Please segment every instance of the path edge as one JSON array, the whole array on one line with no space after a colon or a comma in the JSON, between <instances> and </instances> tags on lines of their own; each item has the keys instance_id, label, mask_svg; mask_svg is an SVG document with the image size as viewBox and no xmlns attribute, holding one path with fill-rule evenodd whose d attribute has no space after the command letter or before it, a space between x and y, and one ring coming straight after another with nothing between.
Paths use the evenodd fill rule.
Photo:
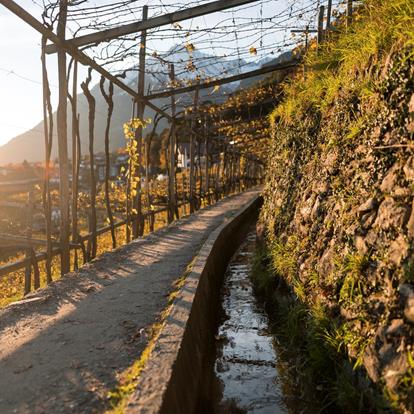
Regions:
<instances>
[{"instance_id":1,"label":"path edge","mask_svg":"<svg viewBox=\"0 0 414 414\"><path fill-rule=\"evenodd\" d=\"M203 367L210 340L211 333L216 321L220 289L227 264L241 242L253 220L257 219L262 200L259 192L249 203L237 211L234 216L228 219L211 233L194 259L192 268L174 301L156 340L151 354L140 376L135 390L128 402L124 412L130 414L194 414L203 377Z\"/></svg>"}]
</instances>

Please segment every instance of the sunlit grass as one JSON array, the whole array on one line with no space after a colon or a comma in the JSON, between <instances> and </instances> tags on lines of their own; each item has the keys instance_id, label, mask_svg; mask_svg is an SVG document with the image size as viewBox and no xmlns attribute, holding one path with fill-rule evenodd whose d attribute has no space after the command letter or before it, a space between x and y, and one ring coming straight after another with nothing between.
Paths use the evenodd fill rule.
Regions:
<instances>
[{"instance_id":1,"label":"sunlit grass","mask_svg":"<svg viewBox=\"0 0 414 414\"><path fill-rule=\"evenodd\" d=\"M403 44L407 47L412 47L414 43L414 8L412 0L395 0L391 1L375 0L365 0L362 7L357 8L353 23L348 29L344 24L337 27L337 32L330 34L326 42L317 48L315 43L311 45L311 49L305 57L306 72L301 72L293 79L289 80L285 87L285 98L283 103L276 108L272 115L273 122L279 119L285 124L295 123L310 110L328 111L330 107L339 96L350 92L358 96L362 99L368 99L375 93L372 89L374 77L381 75L371 73L369 69L375 63L385 63L386 59L392 48L399 44ZM356 131L350 130L350 136L354 135Z\"/></svg>"}]
</instances>

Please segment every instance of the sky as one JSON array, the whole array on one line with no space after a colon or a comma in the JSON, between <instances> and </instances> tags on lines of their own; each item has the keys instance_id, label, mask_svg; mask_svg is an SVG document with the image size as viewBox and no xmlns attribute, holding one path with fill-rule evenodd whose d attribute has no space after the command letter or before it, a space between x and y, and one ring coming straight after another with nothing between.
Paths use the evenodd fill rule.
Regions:
<instances>
[{"instance_id":1,"label":"sky","mask_svg":"<svg viewBox=\"0 0 414 414\"><path fill-rule=\"evenodd\" d=\"M5 143L12 137L21 133L37 124L42 117L41 94L40 36L26 24L0 5L0 125L0 145ZM20 3L31 12L38 12L30 0ZM13 71L18 75L35 81L25 80L9 72Z\"/></svg>"},{"instance_id":2,"label":"sky","mask_svg":"<svg viewBox=\"0 0 414 414\"><path fill-rule=\"evenodd\" d=\"M42 99L40 49L40 35L25 23L6 9L0 5L0 141L1 146L12 138L35 126L42 118ZM270 16L285 8L292 3L301 3L290 0L264 0L262 4L241 12L236 15L246 18L257 17L261 14L265 16ZM205 17L183 22L183 27L199 27L212 26L223 19L223 15L217 13ZM56 109L57 87L56 54L48 57L48 66L54 109ZM174 45L174 39L163 40L159 38L153 40L149 39L148 46L154 50L166 50ZM24 8L40 20L40 16L42 9L31 0L17 0L18 4ZM224 53L226 42L223 42L223 50L210 50L211 53ZM247 48L249 39L240 40L242 48L244 41ZM175 3L187 4L184 0L175 0ZM99 4L108 3L110 0L100 0ZM159 0L152 0L149 4L154 5ZM312 0L301 0L305 2L312 3ZM90 1L91 5L97 1ZM276 36L282 36L281 32ZM229 38L229 42L235 40ZM81 72L80 78L85 71Z\"/></svg>"}]
</instances>

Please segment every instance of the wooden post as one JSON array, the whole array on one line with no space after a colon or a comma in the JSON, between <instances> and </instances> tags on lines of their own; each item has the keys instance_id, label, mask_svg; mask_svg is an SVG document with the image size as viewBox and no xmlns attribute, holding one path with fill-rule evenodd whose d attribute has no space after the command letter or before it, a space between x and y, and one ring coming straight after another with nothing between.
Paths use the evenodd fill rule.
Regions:
<instances>
[{"instance_id":1,"label":"wooden post","mask_svg":"<svg viewBox=\"0 0 414 414\"><path fill-rule=\"evenodd\" d=\"M176 110L175 95L171 95L171 115L172 113L171 127L169 141L169 185L168 190L169 204L169 208L168 221L171 222L174 218L174 214L176 214L177 207L176 206L175 181L175 168L176 164L175 159L175 149L176 141L175 122ZM170 69L170 78L172 85L174 85L175 77L175 71L174 64L171 64Z\"/></svg>"},{"instance_id":2,"label":"wooden post","mask_svg":"<svg viewBox=\"0 0 414 414\"><path fill-rule=\"evenodd\" d=\"M27 209L26 236L29 246L32 236L33 212L33 188L28 192ZM25 276L24 295L28 294L31 290L31 267L33 259L33 253L31 247L27 247L26 252L26 258L30 260L28 262L26 265L25 272ZM35 287L38 288L39 286Z\"/></svg>"},{"instance_id":3,"label":"wooden post","mask_svg":"<svg viewBox=\"0 0 414 414\"><path fill-rule=\"evenodd\" d=\"M78 113L76 117L76 132L77 146L76 144L77 153L76 162L77 160L76 166L75 177L72 179L76 180L76 188L77 192L74 197L78 197L79 178L80 172L81 160L82 156L81 149L80 126L80 114ZM85 254L86 250L83 250L83 262L85 265L86 261L86 256ZM79 242L79 232L77 229L77 239ZM81 241L82 245L83 247L83 243Z\"/></svg>"},{"instance_id":4,"label":"wooden post","mask_svg":"<svg viewBox=\"0 0 414 414\"><path fill-rule=\"evenodd\" d=\"M116 248L116 238L113 215L111 207L110 197L109 193L110 193L110 158L109 137L110 133L111 121L114 106L113 99L114 87L112 82L109 83L109 89L107 94L104 87L105 79L102 75L100 82L100 86L101 92L106 102L108 107L107 114L107 119L105 131L105 181L104 185L106 209L109 222L111 230L112 246L114 248Z\"/></svg>"},{"instance_id":5,"label":"wooden post","mask_svg":"<svg viewBox=\"0 0 414 414\"><path fill-rule=\"evenodd\" d=\"M352 23L353 7L353 0L347 0L347 8L346 17L347 15L346 23L347 27Z\"/></svg>"},{"instance_id":6,"label":"wooden post","mask_svg":"<svg viewBox=\"0 0 414 414\"><path fill-rule=\"evenodd\" d=\"M210 199L209 195L210 187L210 173L209 168L210 170L209 155L210 157L209 150L209 134L207 130L207 117L205 114L203 121L203 129L205 140L205 149L204 153L205 157L205 190L204 190L206 202L210 204Z\"/></svg>"},{"instance_id":7,"label":"wooden post","mask_svg":"<svg viewBox=\"0 0 414 414\"><path fill-rule=\"evenodd\" d=\"M323 23L325 7L324 6L320 6L318 20L318 44L321 44L323 41Z\"/></svg>"},{"instance_id":8,"label":"wooden post","mask_svg":"<svg viewBox=\"0 0 414 414\"><path fill-rule=\"evenodd\" d=\"M236 158L234 144L232 145L231 158L231 190L233 194L236 190Z\"/></svg>"},{"instance_id":9,"label":"wooden post","mask_svg":"<svg viewBox=\"0 0 414 414\"><path fill-rule=\"evenodd\" d=\"M327 18L326 29L329 30L331 26L332 8L332 0L328 0L327 13Z\"/></svg>"},{"instance_id":10,"label":"wooden post","mask_svg":"<svg viewBox=\"0 0 414 414\"><path fill-rule=\"evenodd\" d=\"M147 135L145 141L145 175L146 179L145 186L146 197L148 206L149 218L149 231L152 232L154 231L154 224L155 216L153 212L150 181L150 164L151 146L153 139L155 135L157 126L161 119L160 115L157 113L154 118L151 134Z\"/></svg>"},{"instance_id":11,"label":"wooden post","mask_svg":"<svg viewBox=\"0 0 414 414\"><path fill-rule=\"evenodd\" d=\"M190 186L189 190L190 208L190 213L193 214L196 208L195 203L195 183L196 185L195 176L195 142L196 138L195 134L196 120L195 114L197 110L198 104L199 95L199 91L197 88L194 96L194 100L191 124L190 149Z\"/></svg>"},{"instance_id":12,"label":"wooden post","mask_svg":"<svg viewBox=\"0 0 414 414\"><path fill-rule=\"evenodd\" d=\"M238 192L240 192L242 191L241 180L241 155L240 152L237 156L237 176L238 188Z\"/></svg>"},{"instance_id":13,"label":"wooden post","mask_svg":"<svg viewBox=\"0 0 414 414\"><path fill-rule=\"evenodd\" d=\"M225 144L224 142L223 155L223 163L221 180L222 182L222 191L223 197L226 196L227 188L227 171L228 165L227 167L228 161L228 146L227 141Z\"/></svg>"},{"instance_id":14,"label":"wooden post","mask_svg":"<svg viewBox=\"0 0 414 414\"><path fill-rule=\"evenodd\" d=\"M126 243L128 244L131 240L131 217L132 203L131 196L132 190L131 186L133 179L132 180L133 168L132 158L129 154L128 162L128 166L126 178L126 216L125 227ZM134 100L132 100L132 110L131 119L135 119L135 112L136 106Z\"/></svg>"},{"instance_id":15,"label":"wooden post","mask_svg":"<svg viewBox=\"0 0 414 414\"><path fill-rule=\"evenodd\" d=\"M151 194L150 183L150 153L151 143L147 134L145 141L145 146L144 144L145 152L145 190L147 205L147 213L150 213L152 206ZM147 215L149 226L149 231L152 232L153 230L152 216L153 215L149 214Z\"/></svg>"},{"instance_id":16,"label":"wooden post","mask_svg":"<svg viewBox=\"0 0 414 414\"><path fill-rule=\"evenodd\" d=\"M77 146L78 141L77 136L78 131L77 124L77 86L78 62L74 59L72 93L72 135L72 242L77 244L78 240L77 215L78 203L78 191L77 168L78 162L77 157L78 153ZM78 266L78 260L77 251L75 248L74 253L74 270L77 270Z\"/></svg>"},{"instance_id":17,"label":"wooden post","mask_svg":"<svg viewBox=\"0 0 414 414\"><path fill-rule=\"evenodd\" d=\"M185 169L185 165L182 171L182 215L186 215L187 214L186 205L187 200L186 193L186 184Z\"/></svg>"},{"instance_id":18,"label":"wooden post","mask_svg":"<svg viewBox=\"0 0 414 414\"><path fill-rule=\"evenodd\" d=\"M96 101L89 89L89 85L91 80L91 68L89 68L88 76L85 82L80 85L88 102L89 110L88 114L89 128L89 151L90 173L91 188L90 195L90 205L89 232L90 236L88 241L87 252L88 260L95 258L97 251L97 226L96 203L96 179L95 174L94 151L94 134Z\"/></svg>"},{"instance_id":19,"label":"wooden post","mask_svg":"<svg viewBox=\"0 0 414 414\"><path fill-rule=\"evenodd\" d=\"M219 199L223 197L224 195L223 190L223 186L224 166L224 147L225 146L221 145L219 150L219 154L218 175L218 185Z\"/></svg>"},{"instance_id":20,"label":"wooden post","mask_svg":"<svg viewBox=\"0 0 414 414\"><path fill-rule=\"evenodd\" d=\"M47 40L43 35L42 40L42 50L41 54L43 95L43 116L44 134L45 156L44 178L43 189L43 202L46 230L46 239L47 243L46 250L46 277L47 283L51 283L52 279L51 267L52 253L51 218L51 206L50 181L50 163L53 135L53 116L50 95L50 90L47 71L45 49Z\"/></svg>"},{"instance_id":21,"label":"wooden post","mask_svg":"<svg viewBox=\"0 0 414 414\"><path fill-rule=\"evenodd\" d=\"M203 178L201 162L201 143L199 138L197 141L198 165L197 166L198 170L199 184L198 207L199 209L202 205L202 196L203 182Z\"/></svg>"},{"instance_id":22,"label":"wooden post","mask_svg":"<svg viewBox=\"0 0 414 414\"><path fill-rule=\"evenodd\" d=\"M244 179L244 170L243 166L244 162L243 159L243 155L241 152L240 157L240 184L241 190L242 192L245 188Z\"/></svg>"},{"instance_id":23,"label":"wooden post","mask_svg":"<svg viewBox=\"0 0 414 414\"><path fill-rule=\"evenodd\" d=\"M135 140L137 144L137 149L138 165L136 169L136 175L138 179L136 190L136 196L133 201L133 207L136 211L137 218L133 222L132 230L133 238L136 238L142 236L144 232L144 223L142 211L142 187L141 182L142 154L143 129L140 125L135 132ZM139 56L138 90L138 96L141 98L145 96L145 67L146 41L147 33L145 29L141 33ZM143 99L139 99L137 103L137 118L144 121L145 103ZM148 6L144 6L142 20L144 21L148 19Z\"/></svg>"},{"instance_id":24,"label":"wooden post","mask_svg":"<svg viewBox=\"0 0 414 414\"><path fill-rule=\"evenodd\" d=\"M218 159L216 159L215 176L215 201L218 202L220 198L220 181L219 183L220 177L220 160L221 162L220 150L218 153Z\"/></svg>"},{"instance_id":25,"label":"wooden post","mask_svg":"<svg viewBox=\"0 0 414 414\"><path fill-rule=\"evenodd\" d=\"M196 162L196 160L195 159L194 174L194 197L193 199L194 203L194 207L195 211L199 209L200 204L200 200L197 196L197 190L199 183L199 170L198 166L199 162L199 156ZM198 150L198 143L196 140L195 143L197 146L197 152Z\"/></svg>"},{"instance_id":26,"label":"wooden post","mask_svg":"<svg viewBox=\"0 0 414 414\"><path fill-rule=\"evenodd\" d=\"M64 275L70 271L70 256L69 239L70 235L69 226L69 207L70 203L69 190L69 165L68 158L67 135L67 79L66 52L60 48L58 50L58 68L59 90L59 101L57 113L58 152L59 157L60 199L60 237L61 259L61 274ZM60 7L59 18L57 28L57 35L63 42L65 39L68 0L60 0Z\"/></svg>"}]
</instances>

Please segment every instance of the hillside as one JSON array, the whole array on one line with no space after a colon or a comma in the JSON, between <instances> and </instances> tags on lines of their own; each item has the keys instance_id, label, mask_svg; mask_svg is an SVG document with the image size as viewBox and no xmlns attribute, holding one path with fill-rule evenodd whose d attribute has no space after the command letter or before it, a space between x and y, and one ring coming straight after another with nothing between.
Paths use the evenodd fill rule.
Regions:
<instances>
[{"instance_id":1,"label":"hillside","mask_svg":"<svg viewBox=\"0 0 414 414\"><path fill-rule=\"evenodd\" d=\"M220 75L231 76L237 74L241 68L245 71L257 69L265 62L249 63L242 60L219 57L205 54L196 50L192 52L194 58L209 63L199 68L193 73L188 71L186 66L188 62L188 53L184 47L174 47L168 53L168 60L175 63L178 78L185 79L194 78L198 73L205 77L216 77ZM44 149L43 122L39 122L34 128L14 138L6 144L0 147L0 165L11 163L19 163L25 160L32 162L44 160ZM110 134L110 142L111 150L115 150L125 145L125 140L123 134L123 124L130 119L132 111L131 98L119 88L114 87L114 110ZM106 104L100 92L99 85L95 85L92 90L96 103L95 147L96 153L104 150L104 133L106 125ZM146 77L146 91L149 87L154 91L162 88L164 84L168 82L167 76L160 74L166 72L165 66L161 63L159 58L149 58L147 65L154 74ZM80 131L82 148L85 153L88 145L88 126L86 121L88 108L87 101L82 94L78 94L78 101L80 116ZM233 92L240 85L236 83L222 87L214 93L214 100L219 102L226 99L227 95ZM126 74L125 83L133 89L137 89L137 72L133 70ZM178 96L177 111L180 111L191 102L191 96ZM200 101L207 101L212 99L212 88L200 91ZM169 99L153 100L156 106L161 107L170 103ZM153 118L155 114L151 109L146 109L145 118ZM166 127L167 123L163 119L158 126L160 131ZM52 158L57 156L57 145L53 145ZM69 136L71 128L71 117L68 120Z\"/></svg>"},{"instance_id":2,"label":"hillside","mask_svg":"<svg viewBox=\"0 0 414 414\"><path fill-rule=\"evenodd\" d=\"M305 382L318 384L319 394L314 396L330 412L397 412L412 413L414 409L414 257L414 156L414 8L411 0L382 1L368 0L357 11L353 24L348 28L341 26L317 51L315 47L307 55L305 67L284 87L284 100L272 114L273 143L270 151L261 221L267 236L267 260L271 270L259 284L274 302L276 312L285 323L285 334L296 348L296 360ZM278 300L275 285L286 285L291 293L291 302Z\"/></svg>"}]
</instances>

